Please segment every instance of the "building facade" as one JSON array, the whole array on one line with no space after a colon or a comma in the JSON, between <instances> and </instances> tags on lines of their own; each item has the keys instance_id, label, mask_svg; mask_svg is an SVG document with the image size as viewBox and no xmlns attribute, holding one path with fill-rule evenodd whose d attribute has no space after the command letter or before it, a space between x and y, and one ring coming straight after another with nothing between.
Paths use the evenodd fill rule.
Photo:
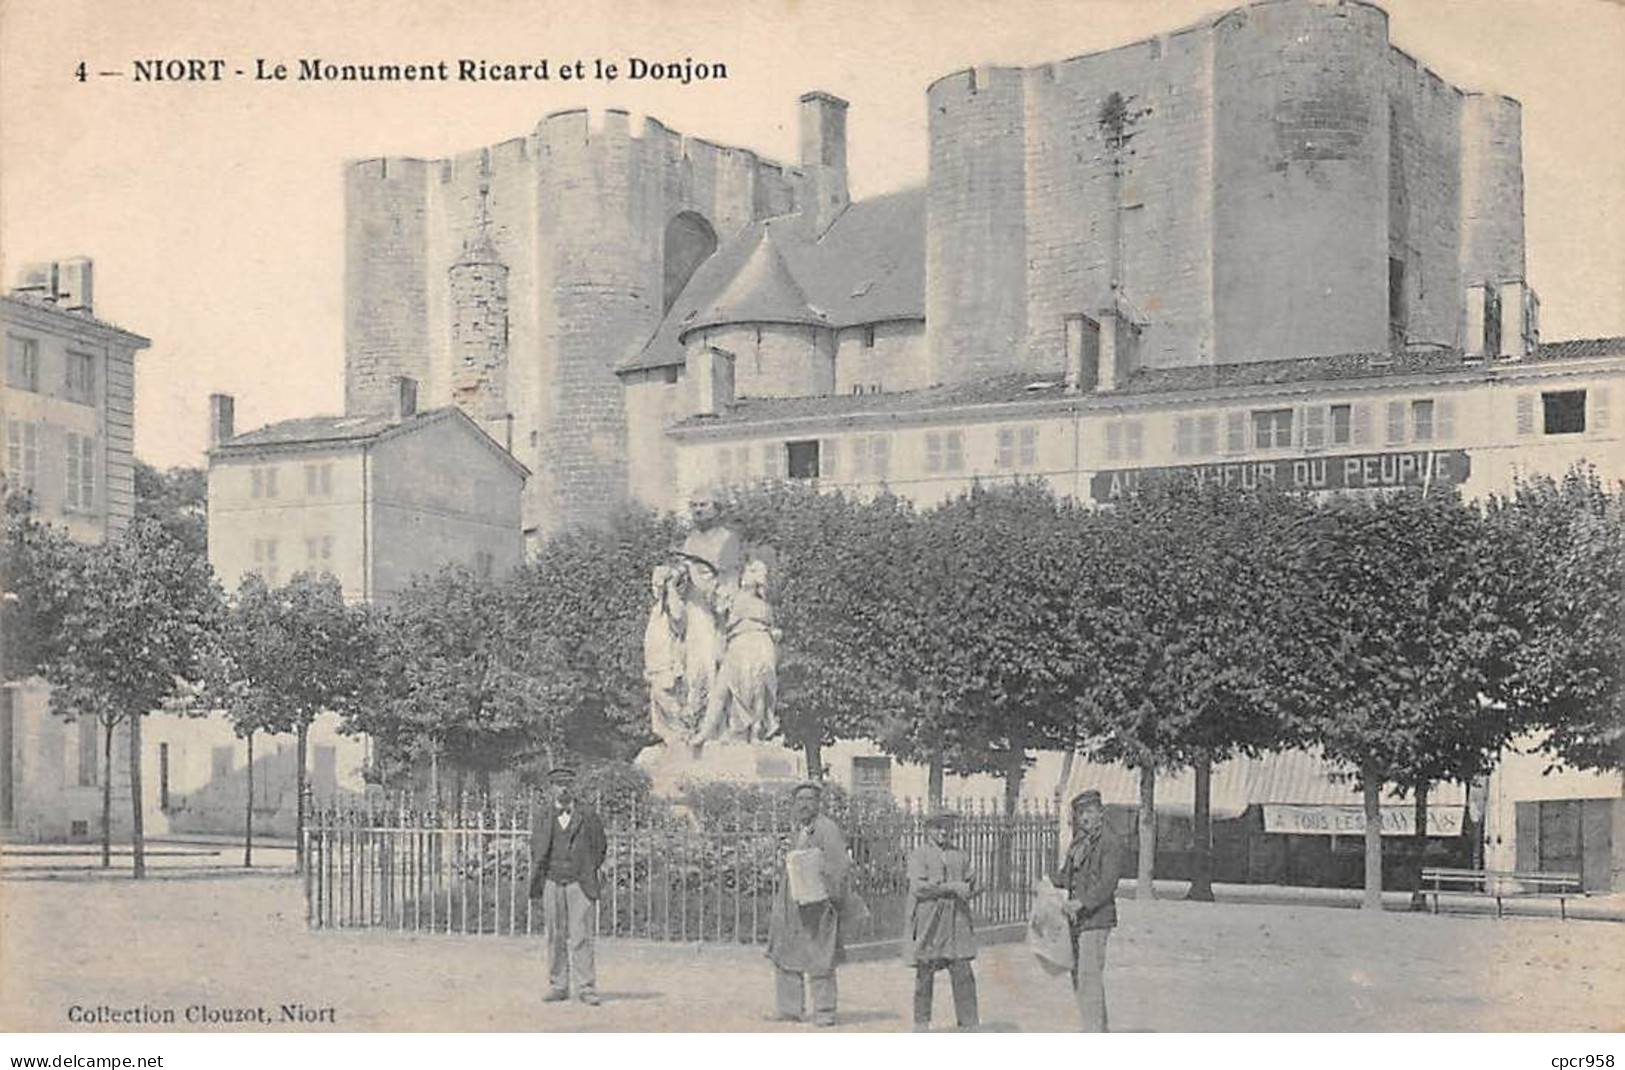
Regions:
<instances>
[{"instance_id":1,"label":"building facade","mask_svg":"<svg viewBox=\"0 0 1625 1070\"><path fill-rule=\"evenodd\" d=\"M388 602L418 576L455 562L482 576L500 576L519 564L522 552L520 501L528 471L459 408L449 406L421 413L415 407L415 384L397 379L394 410L366 417L314 417L287 421L235 435L230 396L213 396L209 477L209 552L213 569L230 591L250 572L276 587L299 572L327 573L338 579L349 601Z\"/></svg>"},{"instance_id":2,"label":"building facade","mask_svg":"<svg viewBox=\"0 0 1625 1070\"><path fill-rule=\"evenodd\" d=\"M234 398L212 396L208 484L209 554L215 573L230 592L252 573L274 588L303 571L333 576L350 602L388 603L417 577L456 563L481 576L498 577L517 566L522 558L521 498L528 471L466 413L454 405L418 412L416 382L397 376L384 411L365 416L314 417L289 420L239 434L234 427ZM148 719L146 775L155 827L174 833L241 833L252 805L256 829L274 835L293 835L296 820L297 744L294 734L258 736L253 754L252 799L249 794L249 749L223 716L194 719L158 714ZM370 750L367 738L343 733L338 716L324 712L313 721L309 736L309 785L318 804L363 793Z\"/></svg>"},{"instance_id":3,"label":"building facade","mask_svg":"<svg viewBox=\"0 0 1625 1070\"><path fill-rule=\"evenodd\" d=\"M0 299L6 366L0 389L0 449L4 449L0 495L26 494L37 517L83 543L100 543L125 531L134 513L133 450L135 356L150 340L94 317L93 262L81 257L24 267L17 286ZM62 838L100 828L101 780L108 773L101 759L101 732L94 722L71 722L49 712L49 690L40 680L8 681L0 670L0 835L24 839ZM111 776L128 815L128 770L115 761Z\"/></svg>"}]
</instances>

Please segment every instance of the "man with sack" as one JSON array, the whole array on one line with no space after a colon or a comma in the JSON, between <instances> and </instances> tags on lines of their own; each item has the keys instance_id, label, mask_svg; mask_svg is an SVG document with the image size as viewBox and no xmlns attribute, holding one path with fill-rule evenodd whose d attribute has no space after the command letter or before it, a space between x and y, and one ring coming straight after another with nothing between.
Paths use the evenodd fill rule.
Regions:
<instances>
[{"instance_id":1,"label":"man with sack","mask_svg":"<svg viewBox=\"0 0 1625 1070\"><path fill-rule=\"evenodd\" d=\"M1075 950L1072 978L1082 1021L1082 1031L1107 1032L1107 1012L1104 982L1104 959L1109 931L1118 924L1114 898L1120 877L1121 843L1107 822L1100 792L1088 789L1075 796L1071 804L1073 838L1053 883L1068 893L1064 908L1070 921Z\"/></svg>"},{"instance_id":2,"label":"man with sack","mask_svg":"<svg viewBox=\"0 0 1625 1070\"><path fill-rule=\"evenodd\" d=\"M773 1021L803 1021L805 988L810 986L815 1025L834 1027L837 993L835 969L844 956L842 941L842 912L860 908L848 887L850 862L844 837L835 822L820 813L822 785L807 780L795 787L792 804L795 831L772 907L766 954L774 964L776 979L776 1011Z\"/></svg>"},{"instance_id":3,"label":"man with sack","mask_svg":"<svg viewBox=\"0 0 1625 1070\"><path fill-rule=\"evenodd\" d=\"M940 811L926 820L926 840L911 853L907 869L908 883L906 949L907 959L916 969L913 1015L914 1030L928 1032L932 1015L935 973L947 968L952 986L957 1026L964 1031L977 1028L979 1018L976 985L972 964L976 951L976 938L968 903L980 890L978 880L970 868L969 857L950 841L956 815Z\"/></svg>"},{"instance_id":4,"label":"man with sack","mask_svg":"<svg viewBox=\"0 0 1625 1070\"><path fill-rule=\"evenodd\" d=\"M576 800L573 769L557 768L548 775L553 791L553 806L543 806L532 828L532 872L529 893L532 899L540 898L548 950L550 990L545 999L550 1002L568 1000L572 975L580 1002L592 1006L598 1006L593 945L595 905L600 893L599 874L607 852L607 838L598 816Z\"/></svg>"}]
</instances>

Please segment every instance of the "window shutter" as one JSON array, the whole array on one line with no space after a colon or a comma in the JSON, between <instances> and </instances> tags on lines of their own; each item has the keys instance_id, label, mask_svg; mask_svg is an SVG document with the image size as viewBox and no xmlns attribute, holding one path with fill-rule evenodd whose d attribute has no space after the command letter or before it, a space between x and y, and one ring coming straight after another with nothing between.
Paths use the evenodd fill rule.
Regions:
<instances>
[{"instance_id":1,"label":"window shutter","mask_svg":"<svg viewBox=\"0 0 1625 1070\"><path fill-rule=\"evenodd\" d=\"M1604 387L1594 387L1589 392L1590 412L1587 425L1592 431L1606 431L1610 428L1609 391Z\"/></svg>"},{"instance_id":2,"label":"window shutter","mask_svg":"<svg viewBox=\"0 0 1625 1070\"><path fill-rule=\"evenodd\" d=\"M926 454L925 467L927 472L939 472L942 467L942 442L941 435L937 433L926 433Z\"/></svg>"},{"instance_id":3,"label":"window shutter","mask_svg":"<svg viewBox=\"0 0 1625 1070\"><path fill-rule=\"evenodd\" d=\"M1392 445L1405 442L1406 404L1402 401L1389 401L1386 408L1386 443Z\"/></svg>"},{"instance_id":4,"label":"window shutter","mask_svg":"<svg viewBox=\"0 0 1625 1070\"><path fill-rule=\"evenodd\" d=\"M823 439L820 444L820 475L827 478L836 476L838 472L838 439Z\"/></svg>"},{"instance_id":5,"label":"window shutter","mask_svg":"<svg viewBox=\"0 0 1625 1070\"><path fill-rule=\"evenodd\" d=\"M1105 455L1107 459L1119 459L1122 451L1121 447L1122 425L1116 421L1106 424L1105 431Z\"/></svg>"},{"instance_id":6,"label":"window shutter","mask_svg":"<svg viewBox=\"0 0 1625 1070\"><path fill-rule=\"evenodd\" d=\"M766 443L761 446L762 474L767 479L774 479L778 477L783 447L776 443Z\"/></svg>"},{"instance_id":7,"label":"window shutter","mask_svg":"<svg viewBox=\"0 0 1625 1070\"><path fill-rule=\"evenodd\" d=\"M717 473L719 482L726 484L731 481L731 461L732 457L731 448L724 447L717 450Z\"/></svg>"},{"instance_id":8,"label":"window shutter","mask_svg":"<svg viewBox=\"0 0 1625 1070\"><path fill-rule=\"evenodd\" d=\"M1125 428L1125 443L1127 456L1132 459L1139 459L1142 455L1143 439L1141 422L1137 421L1128 421Z\"/></svg>"},{"instance_id":9,"label":"window shutter","mask_svg":"<svg viewBox=\"0 0 1625 1070\"><path fill-rule=\"evenodd\" d=\"M1449 398L1439 398L1435 404L1435 425L1434 430L1436 440L1444 442L1451 441L1454 437L1454 400Z\"/></svg>"},{"instance_id":10,"label":"window shutter","mask_svg":"<svg viewBox=\"0 0 1625 1070\"><path fill-rule=\"evenodd\" d=\"M1516 405L1516 434L1520 436L1535 434L1534 395L1526 393L1518 395Z\"/></svg>"},{"instance_id":11,"label":"window shutter","mask_svg":"<svg viewBox=\"0 0 1625 1070\"><path fill-rule=\"evenodd\" d=\"M1317 449L1324 447L1326 438L1326 408L1322 406L1309 406L1302 410L1304 447Z\"/></svg>"},{"instance_id":12,"label":"window shutter","mask_svg":"<svg viewBox=\"0 0 1625 1070\"><path fill-rule=\"evenodd\" d=\"M1352 435L1352 443L1358 445L1368 445L1372 440L1372 413L1370 404L1354 404L1351 413Z\"/></svg>"},{"instance_id":13,"label":"window shutter","mask_svg":"<svg viewBox=\"0 0 1625 1070\"><path fill-rule=\"evenodd\" d=\"M1226 453L1237 454L1245 452L1246 446L1247 416L1245 412L1239 411L1226 413Z\"/></svg>"},{"instance_id":14,"label":"window shutter","mask_svg":"<svg viewBox=\"0 0 1625 1070\"><path fill-rule=\"evenodd\" d=\"M868 467L868 440L863 437L857 437L852 440L853 455L851 469L851 474L855 477L860 477L866 474Z\"/></svg>"},{"instance_id":15,"label":"window shutter","mask_svg":"<svg viewBox=\"0 0 1625 1070\"><path fill-rule=\"evenodd\" d=\"M881 478L888 476L889 466L889 440L887 436L882 435L873 437L871 444L871 457L874 473Z\"/></svg>"}]
</instances>

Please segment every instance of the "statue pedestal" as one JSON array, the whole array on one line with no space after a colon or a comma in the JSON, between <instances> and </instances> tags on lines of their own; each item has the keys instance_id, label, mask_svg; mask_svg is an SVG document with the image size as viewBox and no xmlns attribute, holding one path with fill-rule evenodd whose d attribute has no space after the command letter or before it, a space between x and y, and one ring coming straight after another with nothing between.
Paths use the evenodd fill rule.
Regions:
<instances>
[{"instance_id":1,"label":"statue pedestal","mask_svg":"<svg viewBox=\"0 0 1625 1070\"><path fill-rule=\"evenodd\" d=\"M637 757L635 764L651 776L653 794L667 798L677 798L684 781L731 781L743 784L797 781L803 777L803 755L775 742L716 741L706 744L697 760L687 746L671 747L661 744L646 748Z\"/></svg>"}]
</instances>

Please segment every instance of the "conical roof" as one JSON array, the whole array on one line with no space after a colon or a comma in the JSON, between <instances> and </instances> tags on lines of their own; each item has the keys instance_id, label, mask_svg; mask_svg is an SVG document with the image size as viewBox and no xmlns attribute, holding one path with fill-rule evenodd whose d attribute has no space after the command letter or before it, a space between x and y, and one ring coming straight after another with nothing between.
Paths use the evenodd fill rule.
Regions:
<instances>
[{"instance_id":1,"label":"conical roof","mask_svg":"<svg viewBox=\"0 0 1625 1070\"><path fill-rule=\"evenodd\" d=\"M776 323L828 325L827 317L812 306L778 250L770 230L764 228L761 239L744 264L722 292L702 309L685 327L685 332L709 326L749 323Z\"/></svg>"}]
</instances>

